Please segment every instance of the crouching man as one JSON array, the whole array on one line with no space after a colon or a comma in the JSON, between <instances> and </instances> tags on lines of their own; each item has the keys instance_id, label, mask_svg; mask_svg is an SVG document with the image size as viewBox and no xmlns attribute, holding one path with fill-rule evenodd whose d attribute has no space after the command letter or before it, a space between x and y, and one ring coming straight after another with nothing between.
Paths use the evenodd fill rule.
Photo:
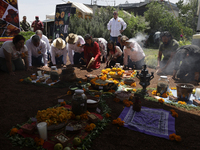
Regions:
<instances>
[{"instance_id":1,"label":"crouching man","mask_svg":"<svg viewBox=\"0 0 200 150\"><path fill-rule=\"evenodd\" d=\"M179 79L183 82L189 82L194 84L198 84L199 80L200 66L199 68L200 60L200 49L198 46L194 45L188 45L180 47L176 50L175 59L175 64L173 74L173 79Z\"/></svg>"}]
</instances>

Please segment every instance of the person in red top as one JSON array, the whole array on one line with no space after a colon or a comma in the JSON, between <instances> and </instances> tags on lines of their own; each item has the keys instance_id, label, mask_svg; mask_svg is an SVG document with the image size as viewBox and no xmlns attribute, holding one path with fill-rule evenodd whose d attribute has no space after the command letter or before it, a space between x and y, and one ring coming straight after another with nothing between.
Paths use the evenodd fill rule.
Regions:
<instances>
[{"instance_id":1,"label":"person in red top","mask_svg":"<svg viewBox=\"0 0 200 150\"><path fill-rule=\"evenodd\" d=\"M86 34L84 38L84 39L86 43L84 46L84 57L86 64L87 68L90 69L88 68L96 69L100 67L100 55L101 55L98 43L93 41L92 37L88 34ZM91 64L89 64L89 63L91 60ZM88 63L89 65L88 67Z\"/></svg>"},{"instance_id":2,"label":"person in red top","mask_svg":"<svg viewBox=\"0 0 200 150\"><path fill-rule=\"evenodd\" d=\"M43 31L44 26L42 22L40 21L38 16L35 16L35 20L36 19L32 24L31 27L32 27L35 29L32 31L36 32L34 31L39 30Z\"/></svg>"}]
</instances>

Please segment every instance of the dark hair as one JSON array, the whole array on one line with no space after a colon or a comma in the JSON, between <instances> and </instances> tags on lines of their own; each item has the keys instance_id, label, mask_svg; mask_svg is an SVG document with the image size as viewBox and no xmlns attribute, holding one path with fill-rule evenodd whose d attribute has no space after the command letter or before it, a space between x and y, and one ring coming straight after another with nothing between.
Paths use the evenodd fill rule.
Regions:
<instances>
[{"instance_id":1,"label":"dark hair","mask_svg":"<svg viewBox=\"0 0 200 150\"><path fill-rule=\"evenodd\" d=\"M16 35L13 39L13 44L15 44L19 42L20 40L24 40L25 42L25 38L21 35Z\"/></svg>"},{"instance_id":2,"label":"dark hair","mask_svg":"<svg viewBox=\"0 0 200 150\"><path fill-rule=\"evenodd\" d=\"M92 48L94 46L94 42L91 35L90 34L86 34L84 37L84 39L85 41L89 39L91 39L92 43L91 44ZM89 46L89 44L85 43L86 46Z\"/></svg>"},{"instance_id":3,"label":"dark hair","mask_svg":"<svg viewBox=\"0 0 200 150\"><path fill-rule=\"evenodd\" d=\"M162 33L161 31L160 38L162 38L163 36L170 37L172 38L172 36L170 32L168 31L163 31Z\"/></svg>"},{"instance_id":4,"label":"dark hair","mask_svg":"<svg viewBox=\"0 0 200 150\"><path fill-rule=\"evenodd\" d=\"M35 34L36 32L36 36L38 34L42 34L44 33L40 30L36 30Z\"/></svg>"},{"instance_id":5,"label":"dark hair","mask_svg":"<svg viewBox=\"0 0 200 150\"><path fill-rule=\"evenodd\" d=\"M119 36L118 34L118 37L122 37L121 33Z\"/></svg>"},{"instance_id":6,"label":"dark hair","mask_svg":"<svg viewBox=\"0 0 200 150\"><path fill-rule=\"evenodd\" d=\"M40 42L40 37L38 35L34 35L33 37L32 35L32 41L33 43Z\"/></svg>"},{"instance_id":7,"label":"dark hair","mask_svg":"<svg viewBox=\"0 0 200 150\"><path fill-rule=\"evenodd\" d=\"M112 44L113 46L113 52L115 52L115 43L114 42L110 40L109 42L108 40L107 47L107 55L108 57L111 50L108 48L108 44Z\"/></svg>"}]
</instances>

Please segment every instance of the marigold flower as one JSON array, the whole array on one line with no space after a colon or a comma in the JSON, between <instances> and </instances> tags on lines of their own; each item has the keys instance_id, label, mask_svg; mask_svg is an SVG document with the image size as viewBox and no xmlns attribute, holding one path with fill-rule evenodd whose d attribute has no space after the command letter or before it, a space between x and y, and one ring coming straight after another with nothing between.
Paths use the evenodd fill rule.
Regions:
<instances>
[{"instance_id":1,"label":"marigold flower","mask_svg":"<svg viewBox=\"0 0 200 150\"><path fill-rule=\"evenodd\" d=\"M112 71L116 71L117 69L113 67L112 70Z\"/></svg>"},{"instance_id":2,"label":"marigold flower","mask_svg":"<svg viewBox=\"0 0 200 150\"><path fill-rule=\"evenodd\" d=\"M91 123L90 126L94 129L96 126L94 123Z\"/></svg>"},{"instance_id":3,"label":"marigold flower","mask_svg":"<svg viewBox=\"0 0 200 150\"><path fill-rule=\"evenodd\" d=\"M176 90L176 87L171 87L171 90Z\"/></svg>"},{"instance_id":4,"label":"marigold flower","mask_svg":"<svg viewBox=\"0 0 200 150\"><path fill-rule=\"evenodd\" d=\"M134 89L133 88L133 92L136 92L138 90Z\"/></svg>"},{"instance_id":5,"label":"marigold flower","mask_svg":"<svg viewBox=\"0 0 200 150\"><path fill-rule=\"evenodd\" d=\"M16 128L12 128L10 132L10 136L15 135L18 131L18 129Z\"/></svg>"},{"instance_id":6,"label":"marigold flower","mask_svg":"<svg viewBox=\"0 0 200 150\"><path fill-rule=\"evenodd\" d=\"M162 96L163 98L167 98L168 97L167 93L163 93Z\"/></svg>"},{"instance_id":7,"label":"marigold flower","mask_svg":"<svg viewBox=\"0 0 200 150\"><path fill-rule=\"evenodd\" d=\"M121 85L124 85L124 82L120 82Z\"/></svg>"},{"instance_id":8,"label":"marigold flower","mask_svg":"<svg viewBox=\"0 0 200 150\"><path fill-rule=\"evenodd\" d=\"M41 138L36 137L34 140L35 141L37 146L42 146L44 144L44 140Z\"/></svg>"},{"instance_id":9,"label":"marigold flower","mask_svg":"<svg viewBox=\"0 0 200 150\"><path fill-rule=\"evenodd\" d=\"M164 103L166 101L162 98L159 98L158 101L160 103Z\"/></svg>"},{"instance_id":10,"label":"marigold flower","mask_svg":"<svg viewBox=\"0 0 200 150\"><path fill-rule=\"evenodd\" d=\"M122 74L122 72L118 72L117 74L121 76Z\"/></svg>"},{"instance_id":11,"label":"marigold flower","mask_svg":"<svg viewBox=\"0 0 200 150\"><path fill-rule=\"evenodd\" d=\"M108 118L110 117L110 114L106 113L105 117L106 115L106 118Z\"/></svg>"},{"instance_id":12,"label":"marigold flower","mask_svg":"<svg viewBox=\"0 0 200 150\"><path fill-rule=\"evenodd\" d=\"M67 93L67 95L72 95L72 92L69 90Z\"/></svg>"},{"instance_id":13,"label":"marigold flower","mask_svg":"<svg viewBox=\"0 0 200 150\"><path fill-rule=\"evenodd\" d=\"M112 123L113 124L117 124L119 122L117 120L113 120Z\"/></svg>"},{"instance_id":14,"label":"marigold flower","mask_svg":"<svg viewBox=\"0 0 200 150\"><path fill-rule=\"evenodd\" d=\"M36 83L40 83L40 80L37 80Z\"/></svg>"},{"instance_id":15,"label":"marigold flower","mask_svg":"<svg viewBox=\"0 0 200 150\"><path fill-rule=\"evenodd\" d=\"M101 96L99 95L95 95L95 97L99 98Z\"/></svg>"},{"instance_id":16,"label":"marigold flower","mask_svg":"<svg viewBox=\"0 0 200 150\"><path fill-rule=\"evenodd\" d=\"M53 84L49 85L51 86L55 85Z\"/></svg>"},{"instance_id":17,"label":"marigold flower","mask_svg":"<svg viewBox=\"0 0 200 150\"><path fill-rule=\"evenodd\" d=\"M110 68L106 68L106 71L110 72L112 70Z\"/></svg>"},{"instance_id":18,"label":"marigold flower","mask_svg":"<svg viewBox=\"0 0 200 150\"><path fill-rule=\"evenodd\" d=\"M152 95L156 95L157 94L157 90L153 90L152 93Z\"/></svg>"},{"instance_id":19,"label":"marigold flower","mask_svg":"<svg viewBox=\"0 0 200 150\"><path fill-rule=\"evenodd\" d=\"M77 82L80 83L82 83L82 81Z\"/></svg>"},{"instance_id":20,"label":"marigold flower","mask_svg":"<svg viewBox=\"0 0 200 150\"><path fill-rule=\"evenodd\" d=\"M175 140L175 138L176 134L174 133L172 134L170 134L169 137L170 140Z\"/></svg>"},{"instance_id":21,"label":"marigold flower","mask_svg":"<svg viewBox=\"0 0 200 150\"><path fill-rule=\"evenodd\" d=\"M182 136L176 135L175 138L176 141L179 142L182 140L181 137Z\"/></svg>"},{"instance_id":22,"label":"marigold flower","mask_svg":"<svg viewBox=\"0 0 200 150\"><path fill-rule=\"evenodd\" d=\"M158 93L155 95L159 96L162 94Z\"/></svg>"},{"instance_id":23,"label":"marigold flower","mask_svg":"<svg viewBox=\"0 0 200 150\"><path fill-rule=\"evenodd\" d=\"M178 118L178 113L174 112L172 112L172 116L176 118Z\"/></svg>"},{"instance_id":24,"label":"marigold flower","mask_svg":"<svg viewBox=\"0 0 200 150\"><path fill-rule=\"evenodd\" d=\"M186 105L187 103L183 101L178 101L178 104Z\"/></svg>"},{"instance_id":25,"label":"marigold flower","mask_svg":"<svg viewBox=\"0 0 200 150\"><path fill-rule=\"evenodd\" d=\"M136 82L135 82L131 84L132 87L136 87Z\"/></svg>"},{"instance_id":26,"label":"marigold flower","mask_svg":"<svg viewBox=\"0 0 200 150\"><path fill-rule=\"evenodd\" d=\"M81 120L88 120L88 117L87 113L82 114L80 116Z\"/></svg>"},{"instance_id":27,"label":"marigold flower","mask_svg":"<svg viewBox=\"0 0 200 150\"><path fill-rule=\"evenodd\" d=\"M23 79L18 80L21 82L22 82L25 80Z\"/></svg>"},{"instance_id":28,"label":"marigold flower","mask_svg":"<svg viewBox=\"0 0 200 150\"><path fill-rule=\"evenodd\" d=\"M173 109L170 110L172 113L176 111Z\"/></svg>"},{"instance_id":29,"label":"marigold flower","mask_svg":"<svg viewBox=\"0 0 200 150\"><path fill-rule=\"evenodd\" d=\"M65 101L60 103L62 106L66 105L66 102Z\"/></svg>"},{"instance_id":30,"label":"marigold flower","mask_svg":"<svg viewBox=\"0 0 200 150\"><path fill-rule=\"evenodd\" d=\"M116 91L112 89L107 92L115 93L114 92Z\"/></svg>"},{"instance_id":31,"label":"marigold flower","mask_svg":"<svg viewBox=\"0 0 200 150\"><path fill-rule=\"evenodd\" d=\"M86 90L87 89L83 88L84 92L86 92Z\"/></svg>"}]
</instances>

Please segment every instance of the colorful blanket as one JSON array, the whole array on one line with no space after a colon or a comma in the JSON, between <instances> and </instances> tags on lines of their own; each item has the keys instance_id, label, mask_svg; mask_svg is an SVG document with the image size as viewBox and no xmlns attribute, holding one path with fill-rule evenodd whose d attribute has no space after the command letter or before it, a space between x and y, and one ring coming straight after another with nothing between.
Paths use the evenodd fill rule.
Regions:
<instances>
[{"instance_id":1,"label":"colorful blanket","mask_svg":"<svg viewBox=\"0 0 200 150\"><path fill-rule=\"evenodd\" d=\"M137 112L133 110L132 106L130 107L125 107L121 114L120 114L119 118L121 118L121 120L125 121L124 127L128 128L132 130L141 132L146 134L160 137L164 138L169 139L169 135L173 133L176 133L175 128L175 118L171 116L170 112L162 109L156 109L144 107L142 107L140 112Z\"/></svg>"}]
</instances>

